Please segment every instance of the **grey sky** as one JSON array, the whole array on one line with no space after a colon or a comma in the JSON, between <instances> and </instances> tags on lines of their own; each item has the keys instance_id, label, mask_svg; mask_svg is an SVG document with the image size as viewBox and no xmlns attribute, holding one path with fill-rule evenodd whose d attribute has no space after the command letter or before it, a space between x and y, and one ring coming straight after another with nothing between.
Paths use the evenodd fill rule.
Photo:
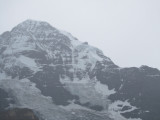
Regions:
<instances>
[{"instance_id":1,"label":"grey sky","mask_svg":"<svg viewBox=\"0 0 160 120\"><path fill-rule=\"evenodd\" d=\"M109 57L118 65L122 67L138 66L143 65L147 65L160 68L160 4L160 0L0 0L0 34L5 31L9 30L16 25L21 22L27 19L31 19L45 21L49 22L53 26L66 31L70 32L73 36L77 37L81 41L88 41L92 45L97 47L103 51L105 55Z\"/></svg>"}]
</instances>

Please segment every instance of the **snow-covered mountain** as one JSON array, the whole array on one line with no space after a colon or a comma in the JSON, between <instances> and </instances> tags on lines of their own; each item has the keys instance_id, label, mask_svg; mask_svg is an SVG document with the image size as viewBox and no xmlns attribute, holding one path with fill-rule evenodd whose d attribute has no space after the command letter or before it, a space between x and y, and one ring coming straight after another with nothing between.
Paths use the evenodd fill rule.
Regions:
<instances>
[{"instance_id":1,"label":"snow-covered mountain","mask_svg":"<svg viewBox=\"0 0 160 120\"><path fill-rule=\"evenodd\" d=\"M0 93L4 94L0 97L0 110L15 108L26 108L31 109L37 114L40 119L55 120L131 120L159 120L160 116L158 113L160 106L159 102L160 98L159 89L160 91L160 70L146 66L142 66L139 68L121 68L114 64L111 59L105 56L102 51L95 47L91 46L86 42L81 42L69 33L58 29L45 22L30 20L26 20L15 27L10 31L3 33L0 37Z\"/></svg>"}]
</instances>

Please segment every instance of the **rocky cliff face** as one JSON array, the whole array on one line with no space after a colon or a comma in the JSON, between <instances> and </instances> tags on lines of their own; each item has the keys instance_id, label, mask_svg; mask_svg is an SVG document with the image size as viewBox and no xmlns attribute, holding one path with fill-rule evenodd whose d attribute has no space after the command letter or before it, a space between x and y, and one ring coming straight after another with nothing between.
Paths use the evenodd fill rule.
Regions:
<instances>
[{"instance_id":1,"label":"rocky cliff face","mask_svg":"<svg viewBox=\"0 0 160 120\"><path fill-rule=\"evenodd\" d=\"M158 120L160 117L157 112L160 110L160 103L159 105L160 96L158 92L160 89L160 70L146 66L142 66L139 68L121 68L114 64L111 59L105 56L102 51L78 40L69 33L56 29L46 22L27 20L14 27L11 31L3 33L0 37L0 90L3 90L4 94L0 99L7 105L0 108L2 110L6 108L23 107L31 109L39 113L40 117L45 119L52 120L66 119L69 120L73 119L94 120L112 119L119 120L136 119L149 120ZM8 93L14 102L4 101L5 93Z\"/></svg>"}]
</instances>

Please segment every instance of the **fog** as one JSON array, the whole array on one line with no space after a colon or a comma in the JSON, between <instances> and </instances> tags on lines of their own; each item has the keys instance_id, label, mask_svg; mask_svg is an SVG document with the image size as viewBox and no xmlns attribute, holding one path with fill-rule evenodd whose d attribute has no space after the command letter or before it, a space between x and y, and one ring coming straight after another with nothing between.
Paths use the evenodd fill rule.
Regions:
<instances>
[{"instance_id":1,"label":"fog","mask_svg":"<svg viewBox=\"0 0 160 120\"><path fill-rule=\"evenodd\" d=\"M29 19L44 21L48 22L53 26L58 28L69 32L81 41L87 41L91 45L95 46L102 50L104 54L112 59L114 63L122 67L125 67L147 65L152 67L156 67L160 69L160 54L159 56L160 48L160 0L0 0L0 34L6 31L11 30L14 26L23 21Z\"/></svg>"}]
</instances>

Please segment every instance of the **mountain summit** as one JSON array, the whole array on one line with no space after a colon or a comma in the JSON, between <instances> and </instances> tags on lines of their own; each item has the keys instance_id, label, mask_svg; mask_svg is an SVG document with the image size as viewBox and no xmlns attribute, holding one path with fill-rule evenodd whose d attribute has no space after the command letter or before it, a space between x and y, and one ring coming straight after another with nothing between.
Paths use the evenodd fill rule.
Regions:
<instances>
[{"instance_id":1,"label":"mountain summit","mask_svg":"<svg viewBox=\"0 0 160 120\"><path fill-rule=\"evenodd\" d=\"M41 21L37 21L28 19L28 20L25 21L19 24L14 28L13 29L13 30L17 28L20 29L22 29L26 31L30 31L30 32L34 30L39 30L37 29L42 30L52 30L56 29L52 27L49 23Z\"/></svg>"},{"instance_id":2,"label":"mountain summit","mask_svg":"<svg viewBox=\"0 0 160 120\"><path fill-rule=\"evenodd\" d=\"M55 120L128 120L159 120L160 118L159 112L160 108L160 103L159 105L160 97L159 93L160 87L160 71L155 68L151 68L147 66L142 66L139 68L134 67L128 68L121 68L112 62L112 60L104 55L102 51L97 48L90 45L88 43L79 41L69 33L53 27L48 23L46 22L30 20L26 20L15 27L10 31L0 35L0 92L4 94L0 98L1 101L0 106L0 111L4 111L6 109L26 108L34 111L40 119Z\"/></svg>"}]
</instances>

